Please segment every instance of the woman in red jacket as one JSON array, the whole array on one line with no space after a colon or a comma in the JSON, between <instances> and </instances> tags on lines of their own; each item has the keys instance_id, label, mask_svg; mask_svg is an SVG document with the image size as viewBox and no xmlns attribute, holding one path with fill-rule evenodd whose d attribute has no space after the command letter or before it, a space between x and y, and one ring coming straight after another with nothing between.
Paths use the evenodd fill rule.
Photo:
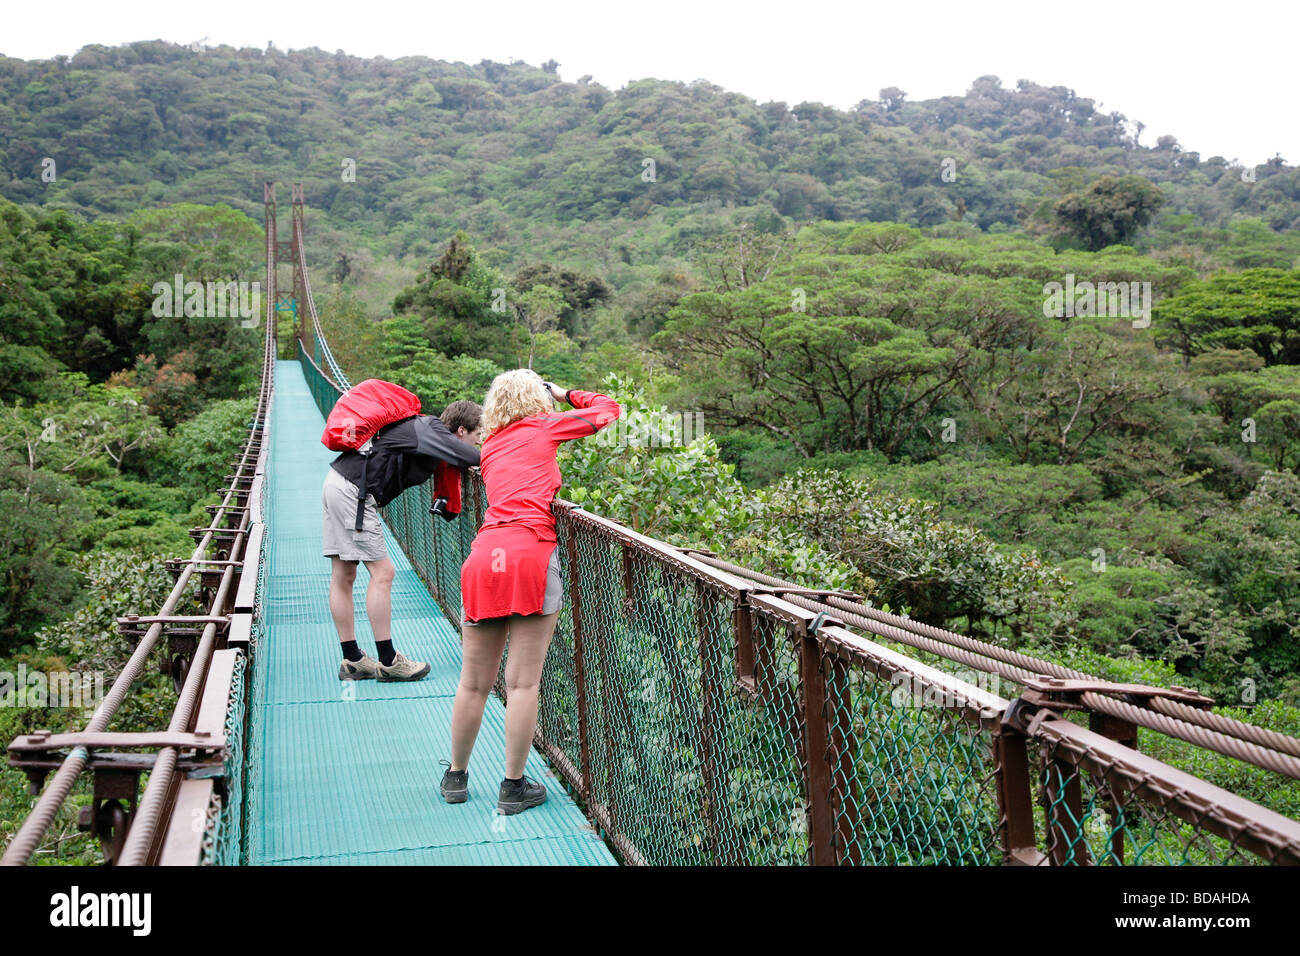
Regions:
<instances>
[{"instance_id":1,"label":"woman in red jacket","mask_svg":"<svg viewBox=\"0 0 1300 956\"><path fill-rule=\"evenodd\" d=\"M511 815L546 801L546 788L522 774L535 731L541 673L562 600L556 532L550 506L562 482L555 456L562 442L591 435L620 416L621 406L603 394L558 388L526 368L497 375L486 396L483 412L484 439L480 466L489 506L461 573L463 663L452 716L452 757L439 789L449 804L467 800L468 764L490 690L496 679L507 637L511 639L505 674L507 692L505 776L499 791L498 810ZM562 399L575 408L559 414L554 403Z\"/></svg>"}]
</instances>

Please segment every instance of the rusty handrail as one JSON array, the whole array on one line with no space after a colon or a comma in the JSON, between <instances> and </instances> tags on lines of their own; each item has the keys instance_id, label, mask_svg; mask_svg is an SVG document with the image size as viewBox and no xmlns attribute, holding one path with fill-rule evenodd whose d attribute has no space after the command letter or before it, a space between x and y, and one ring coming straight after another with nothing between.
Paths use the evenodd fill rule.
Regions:
<instances>
[{"instance_id":1,"label":"rusty handrail","mask_svg":"<svg viewBox=\"0 0 1300 956\"><path fill-rule=\"evenodd\" d=\"M991 673L1026 686L1037 677L1047 676L1064 679L1084 679L1110 685L1083 672L893 614L829 593L823 601L806 596L808 590L776 577L747 569L695 549L680 549L708 565L763 583L792 603L811 610L837 614L855 627L948 659L975 670ZM1300 750L1300 740L1159 695L1132 696L1132 688L1080 694L1079 701L1091 710L1120 718L1290 777L1300 779ZM1108 693L1123 693L1123 701L1102 695ZM1214 703L1203 697L1202 704Z\"/></svg>"}]
</instances>

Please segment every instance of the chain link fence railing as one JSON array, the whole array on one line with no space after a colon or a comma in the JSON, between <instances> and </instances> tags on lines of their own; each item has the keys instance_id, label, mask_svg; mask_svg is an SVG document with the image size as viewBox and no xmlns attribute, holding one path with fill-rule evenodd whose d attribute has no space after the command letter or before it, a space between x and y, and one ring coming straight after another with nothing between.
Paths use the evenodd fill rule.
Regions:
<instances>
[{"instance_id":1,"label":"chain link fence railing","mask_svg":"<svg viewBox=\"0 0 1300 956\"><path fill-rule=\"evenodd\" d=\"M229 705L225 725L226 747L222 791L214 793L207 816L201 854L201 865L237 866L244 862L242 850L244 834L243 813L245 785L244 768L244 736L247 720L246 656L241 652L236 658L231 681Z\"/></svg>"}]
</instances>

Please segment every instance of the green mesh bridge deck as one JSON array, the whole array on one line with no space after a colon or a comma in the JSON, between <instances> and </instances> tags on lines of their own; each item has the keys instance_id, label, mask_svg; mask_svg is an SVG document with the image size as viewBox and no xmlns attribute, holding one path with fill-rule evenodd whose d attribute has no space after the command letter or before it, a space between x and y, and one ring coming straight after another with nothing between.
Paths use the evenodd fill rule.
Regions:
<instances>
[{"instance_id":1,"label":"green mesh bridge deck","mask_svg":"<svg viewBox=\"0 0 1300 956\"><path fill-rule=\"evenodd\" d=\"M497 789L504 770L504 705L490 695L470 767L469 801L446 805L437 792L443 769L438 760L450 756L450 721L461 661L460 640L386 527L386 543L397 570L393 588L392 630L396 647L411 658L431 662L428 677L413 683L340 682L336 675L341 655L328 607L329 561L321 556L321 488L332 454L318 440L324 424L296 360L276 362L268 482L269 565L264 602L264 631L259 639L257 691L252 702L248 793L248 860L250 864L484 864L615 865L615 859L535 749L529 753L525 773L548 786L548 803L511 817L495 814ZM366 572L359 572L354 596L358 643L373 655L373 637L365 612Z\"/></svg>"}]
</instances>

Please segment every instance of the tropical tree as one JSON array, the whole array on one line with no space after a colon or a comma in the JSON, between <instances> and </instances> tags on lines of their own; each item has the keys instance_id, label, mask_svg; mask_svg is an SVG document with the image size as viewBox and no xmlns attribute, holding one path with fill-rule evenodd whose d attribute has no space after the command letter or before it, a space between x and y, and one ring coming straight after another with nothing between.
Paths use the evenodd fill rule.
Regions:
<instances>
[{"instance_id":1,"label":"tropical tree","mask_svg":"<svg viewBox=\"0 0 1300 956\"><path fill-rule=\"evenodd\" d=\"M1077 239L1089 250L1099 250L1111 245L1128 243L1151 219L1156 210L1164 203L1164 196L1156 185L1141 176L1102 176L1080 191L1068 194L1056 203L1054 211L1058 223L1064 233Z\"/></svg>"},{"instance_id":2,"label":"tropical tree","mask_svg":"<svg viewBox=\"0 0 1300 956\"><path fill-rule=\"evenodd\" d=\"M1300 271L1263 268L1217 275L1190 283L1171 296L1163 300L1153 309L1152 320L1159 342L1177 349L1187 358L1216 349L1253 350L1269 365L1300 365Z\"/></svg>"}]
</instances>

